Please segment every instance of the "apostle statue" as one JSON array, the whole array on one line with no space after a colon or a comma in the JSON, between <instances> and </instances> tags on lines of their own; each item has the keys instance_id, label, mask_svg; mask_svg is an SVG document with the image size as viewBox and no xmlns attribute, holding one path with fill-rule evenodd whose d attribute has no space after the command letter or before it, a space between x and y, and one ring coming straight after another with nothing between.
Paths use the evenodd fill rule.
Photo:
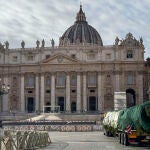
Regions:
<instances>
[{"instance_id":1,"label":"apostle statue","mask_svg":"<svg viewBox=\"0 0 150 150\"><path fill-rule=\"evenodd\" d=\"M4 49L4 45L0 42L0 49Z\"/></svg>"},{"instance_id":2,"label":"apostle statue","mask_svg":"<svg viewBox=\"0 0 150 150\"><path fill-rule=\"evenodd\" d=\"M53 48L55 44L55 41L52 39L51 40L51 44Z\"/></svg>"},{"instance_id":3,"label":"apostle statue","mask_svg":"<svg viewBox=\"0 0 150 150\"><path fill-rule=\"evenodd\" d=\"M45 42L43 38L42 42L42 46L44 49L45 45Z\"/></svg>"},{"instance_id":4,"label":"apostle statue","mask_svg":"<svg viewBox=\"0 0 150 150\"><path fill-rule=\"evenodd\" d=\"M119 38L117 36L115 40L115 45L118 45L119 41Z\"/></svg>"},{"instance_id":5,"label":"apostle statue","mask_svg":"<svg viewBox=\"0 0 150 150\"><path fill-rule=\"evenodd\" d=\"M22 39L21 46L24 50L25 44L25 43Z\"/></svg>"},{"instance_id":6,"label":"apostle statue","mask_svg":"<svg viewBox=\"0 0 150 150\"><path fill-rule=\"evenodd\" d=\"M9 42L7 41L6 40L5 45L6 49L9 49Z\"/></svg>"},{"instance_id":7,"label":"apostle statue","mask_svg":"<svg viewBox=\"0 0 150 150\"><path fill-rule=\"evenodd\" d=\"M36 48L39 48L40 42L38 39L36 42L37 47L36 45Z\"/></svg>"},{"instance_id":8,"label":"apostle statue","mask_svg":"<svg viewBox=\"0 0 150 150\"><path fill-rule=\"evenodd\" d=\"M143 40L141 36L140 40L140 44L143 45Z\"/></svg>"}]
</instances>

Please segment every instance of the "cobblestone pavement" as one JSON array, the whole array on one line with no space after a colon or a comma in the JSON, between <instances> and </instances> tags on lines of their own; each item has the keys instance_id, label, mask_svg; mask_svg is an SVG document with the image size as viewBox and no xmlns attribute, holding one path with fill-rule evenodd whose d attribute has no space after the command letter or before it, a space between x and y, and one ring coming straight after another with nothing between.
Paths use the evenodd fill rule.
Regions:
<instances>
[{"instance_id":1,"label":"cobblestone pavement","mask_svg":"<svg viewBox=\"0 0 150 150\"><path fill-rule=\"evenodd\" d=\"M49 132L52 142L52 144L46 148L40 149L43 150L145 150L150 149L150 147L139 147L135 145L128 146L120 145L118 142L117 138L109 137L104 136L102 132Z\"/></svg>"}]
</instances>

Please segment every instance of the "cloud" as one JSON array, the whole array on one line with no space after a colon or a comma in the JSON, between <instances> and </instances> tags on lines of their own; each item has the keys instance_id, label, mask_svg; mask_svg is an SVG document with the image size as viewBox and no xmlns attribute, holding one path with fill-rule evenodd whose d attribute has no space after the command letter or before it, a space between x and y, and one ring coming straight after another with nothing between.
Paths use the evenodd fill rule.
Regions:
<instances>
[{"instance_id":1,"label":"cloud","mask_svg":"<svg viewBox=\"0 0 150 150\"><path fill-rule=\"evenodd\" d=\"M3 42L7 40L10 42L10 47L20 47L20 43L23 39L26 43L26 47L31 47L35 46L35 41L45 39L48 47L50 44L50 39L54 38L58 46L59 37L65 32L65 30L69 27L74 24L75 18L77 13L79 9L80 1L78 0L43 0L33 0L35 1L27 0L0 0L0 21L1 19L0 28L0 41ZM88 23L98 30L101 36L103 41L104 45L109 45L113 44L115 37L124 38L127 33L130 32L138 39L142 35L146 49L145 56L150 56L150 36L149 38L150 28L149 26L150 22L150 1L148 0L132 0L121 1L117 0L114 1L110 0L101 1L97 0L90 1L82 0L83 8L87 18Z\"/></svg>"}]
</instances>

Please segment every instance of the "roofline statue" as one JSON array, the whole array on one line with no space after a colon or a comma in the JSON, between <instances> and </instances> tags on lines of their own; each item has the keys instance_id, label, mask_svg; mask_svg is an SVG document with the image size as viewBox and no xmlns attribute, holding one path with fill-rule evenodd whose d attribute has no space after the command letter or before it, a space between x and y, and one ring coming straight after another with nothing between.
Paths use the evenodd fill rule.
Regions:
<instances>
[{"instance_id":1,"label":"roofline statue","mask_svg":"<svg viewBox=\"0 0 150 150\"><path fill-rule=\"evenodd\" d=\"M43 38L42 42L42 46L40 46L44 48L45 46L45 40Z\"/></svg>"},{"instance_id":2,"label":"roofline statue","mask_svg":"<svg viewBox=\"0 0 150 150\"><path fill-rule=\"evenodd\" d=\"M21 46L23 50L25 47L25 43L22 39Z\"/></svg>"},{"instance_id":3,"label":"roofline statue","mask_svg":"<svg viewBox=\"0 0 150 150\"><path fill-rule=\"evenodd\" d=\"M5 45L6 49L9 49L9 42L7 41L5 41Z\"/></svg>"},{"instance_id":4,"label":"roofline statue","mask_svg":"<svg viewBox=\"0 0 150 150\"><path fill-rule=\"evenodd\" d=\"M119 38L117 36L115 40L115 45L117 46L119 43Z\"/></svg>"},{"instance_id":5,"label":"roofline statue","mask_svg":"<svg viewBox=\"0 0 150 150\"><path fill-rule=\"evenodd\" d=\"M0 49L4 49L4 45L0 42Z\"/></svg>"},{"instance_id":6,"label":"roofline statue","mask_svg":"<svg viewBox=\"0 0 150 150\"><path fill-rule=\"evenodd\" d=\"M39 48L40 44L40 41L38 39L36 42L36 48Z\"/></svg>"},{"instance_id":7,"label":"roofline statue","mask_svg":"<svg viewBox=\"0 0 150 150\"><path fill-rule=\"evenodd\" d=\"M55 44L55 43L54 39L49 40L51 41L51 44L53 48Z\"/></svg>"}]
</instances>

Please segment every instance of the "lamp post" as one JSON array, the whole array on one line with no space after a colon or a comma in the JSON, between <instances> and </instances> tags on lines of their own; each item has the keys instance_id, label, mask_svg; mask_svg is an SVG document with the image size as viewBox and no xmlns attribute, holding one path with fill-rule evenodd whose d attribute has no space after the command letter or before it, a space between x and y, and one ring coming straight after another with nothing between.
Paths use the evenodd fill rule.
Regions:
<instances>
[{"instance_id":1,"label":"lamp post","mask_svg":"<svg viewBox=\"0 0 150 150\"><path fill-rule=\"evenodd\" d=\"M0 77L0 112L2 112L2 107L3 95L8 94L10 89L10 86L5 84L2 84L2 81ZM2 128L2 121L0 118L0 128Z\"/></svg>"},{"instance_id":2,"label":"lamp post","mask_svg":"<svg viewBox=\"0 0 150 150\"><path fill-rule=\"evenodd\" d=\"M2 105L3 95L10 93L9 92L10 86L2 83L2 79L0 77L0 112L2 112ZM0 149L2 149L2 144L1 146L2 142L2 139L4 135L4 130L2 128L2 120L0 117Z\"/></svg>"}]
</instances>

